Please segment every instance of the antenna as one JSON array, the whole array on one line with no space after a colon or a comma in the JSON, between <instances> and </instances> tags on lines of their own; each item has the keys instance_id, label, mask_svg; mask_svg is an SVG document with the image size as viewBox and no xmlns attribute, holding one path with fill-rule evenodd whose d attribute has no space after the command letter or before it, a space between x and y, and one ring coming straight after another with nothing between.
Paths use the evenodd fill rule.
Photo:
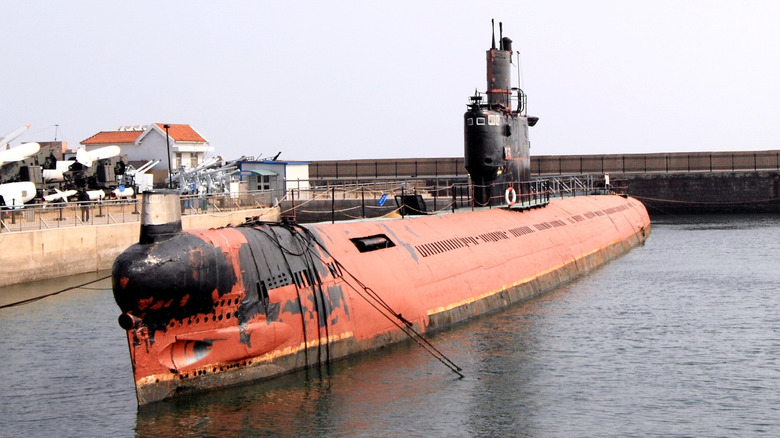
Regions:
<instances>
[{"instance_id":1,"label":"antenna","mask_svg":"<svg viewBox=\"0 0 780 438\"><path fill-rule=\"evenodd\" d=\"M500 46L500 50L504 50L503 32L502 23L503 22L499 22L500 36L499 34Z\"/></svg>"},{"instance_id":2,"label":"antenna","mask_svg":"<svg viewBox=\"0 0 780 438\"><path fill-rule=\"evenodd\" d=\"M518 64L517 62L518 87L522 89L523 88L523 84L521 72L521 62L520 51L516 51Z\"/></svg>"},{"instance_id":3,"label":"antenna","mask_svg":"<svg viewBox=\"0 0 780 438\"><path fill-rule=\"evenodd\" d=\"M495 38L494 19L491 19L492 37L492 45L491 49L494 50L496 49L495 40Z\"/></svg>"},{"instance_id":4,"label":"antenna","mask_svg":"<svg viewBox=\"0 0 780 438\"><path fill-rule=\"evenodd\" d=\"M527 111L525 99L525 94L523 90L523 87L521 71L521 65L520 52L516 50L517 58L517 65L518 87L518 113L523 113L523 111Z\"/></svg>"}]
</instances>

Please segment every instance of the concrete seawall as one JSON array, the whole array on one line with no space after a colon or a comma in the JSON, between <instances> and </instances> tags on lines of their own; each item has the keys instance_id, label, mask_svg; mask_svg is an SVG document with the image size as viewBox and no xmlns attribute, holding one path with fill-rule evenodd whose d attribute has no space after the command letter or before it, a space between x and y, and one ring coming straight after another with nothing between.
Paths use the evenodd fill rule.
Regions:
<instances>
[{"instance_id":1,"label":"concrete seawall","mask_svg":"<svg viewBox=\"0 0 780 438\"><path fill-rule=\"evenodd\" d=\"M0 234L0 243L3 249L0 253L0 287L8 285L98 271L111 268L116 257L125 249L139 240L140 222L118 224L84 226ZM182 216L182 225L185 230L190 229L214 228L243 223L247 217L259 217L263 220L274 221L279 219L279 210L275 208L244 210L215 215L209 214Z\"/></svg>"},{"instance_id":2,"label":"concrete seawall","mask_svg":"<svg viewBox=\"0 0 780 438\"><path fill-rule=\"evenodd\" d=\"M625 187L628 194L642 201L651 215L668 214L748 213L780 213L780 171L744 171L740 172L653 173L643 174L611 174L613 184Z\"/></svg>"}]
</instances>

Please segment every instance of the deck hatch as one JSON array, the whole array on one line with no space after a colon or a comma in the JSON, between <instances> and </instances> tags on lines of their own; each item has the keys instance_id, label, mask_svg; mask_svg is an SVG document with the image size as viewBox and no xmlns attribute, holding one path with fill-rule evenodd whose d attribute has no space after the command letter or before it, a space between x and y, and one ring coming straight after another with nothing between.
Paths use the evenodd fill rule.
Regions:
<instances>
[{"instance_id":1,"label":"deck hatch","mask_svg":"<svg viewBox=\"0 0 780 438\"><path fill-rule=\"evenodd\" d=\"M387 236L383 234L376 235L357 238L351 238L350 240L361 253L373 251L396 246Z\"/></svg>"}]
</instances>

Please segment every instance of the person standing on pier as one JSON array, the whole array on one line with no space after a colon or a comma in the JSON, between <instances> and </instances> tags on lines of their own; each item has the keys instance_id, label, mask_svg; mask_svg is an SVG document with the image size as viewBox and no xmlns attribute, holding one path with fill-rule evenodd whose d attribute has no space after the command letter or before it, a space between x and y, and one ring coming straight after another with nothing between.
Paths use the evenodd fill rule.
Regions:
<instances>
[{"instance_id":1,"label":"person standing on pier","mask_svg":"<svg viewBox=\"0 0 780 438\"><path fill-rule=\"evenodd\" d=\"M78 200L80 205L81 211L81 219L83 223L87 223L89 220L89 207L88 202L90 199L88 194L85 188L81 188L78 193Z\"/></svg>"}]
</instances>

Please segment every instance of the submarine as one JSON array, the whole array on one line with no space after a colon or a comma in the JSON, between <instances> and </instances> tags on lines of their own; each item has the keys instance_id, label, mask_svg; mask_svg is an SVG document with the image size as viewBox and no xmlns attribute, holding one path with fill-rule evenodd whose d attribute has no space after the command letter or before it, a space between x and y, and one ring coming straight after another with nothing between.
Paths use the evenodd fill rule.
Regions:
<instances>
[{"instance_id":1,"label":"submarine","mask_svg":"<svg viewBox=\"0 0 780 438\"><path fill-rule=\"evenodd\" d=\"M508 87L511 43L502 34L499 49L494 42L488 53L488 100L471 97L464 118L466 164L474 185L475 208L403 217L301 225L293 221L263 222L250 220L236 227L182 231L179 194L165 190L144 193L139 241L117 257L112 270L113 295L120 311L119 324L126 333L138 405L144 405L188 394L268 379L299 370L325 366L333 361L413 338L458 375L467 374L429 344L426 335L469 319L527 300L596 268L642 244L650 235L651 223L643 203L630 197L610 193L555 199L532 208L521 208L513 200L528 178L528 127L535 123L513 99L524 100L522 92Z\"/></svg>"}]
</instances>

